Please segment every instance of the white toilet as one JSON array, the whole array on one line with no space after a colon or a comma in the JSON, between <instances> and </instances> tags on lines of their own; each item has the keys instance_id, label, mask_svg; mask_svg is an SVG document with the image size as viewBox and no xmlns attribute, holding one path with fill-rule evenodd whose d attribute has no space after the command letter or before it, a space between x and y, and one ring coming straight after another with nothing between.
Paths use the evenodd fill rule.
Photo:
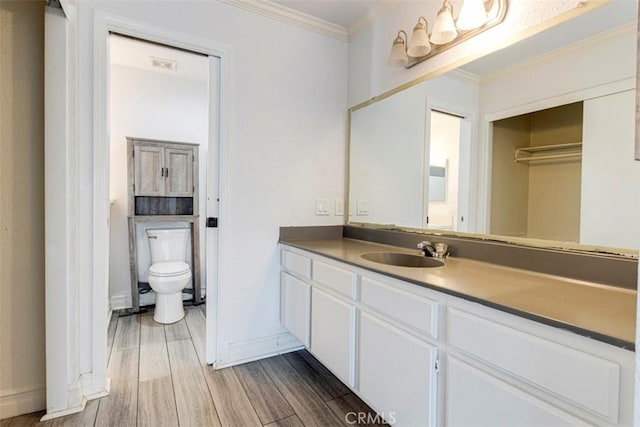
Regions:
<instances>
[{"instance_id":1,"label":"white toilet","mask_svg":"<svg viewBox=\"0 0 640 427\"><path fill-rule=\"evenodd\" d=\"M151 264L148 275L148 281L156 296L154 315L154 320L159 323L168 324L181 320L185 316L182 299L182 291L189 282L192 276L189 264L186 263L188 244L190 229L186 228L179 229L147 229L146 233L149 241L151 258Z\"/></svg>"}]
</instances>

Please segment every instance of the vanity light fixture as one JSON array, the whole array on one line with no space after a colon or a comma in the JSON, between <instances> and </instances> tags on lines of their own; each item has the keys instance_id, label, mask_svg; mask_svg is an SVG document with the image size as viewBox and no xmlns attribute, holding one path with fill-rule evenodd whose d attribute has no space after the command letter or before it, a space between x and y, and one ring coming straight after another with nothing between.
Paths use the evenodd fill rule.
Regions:
<instances>
[{"instance_id":1,"label":"vanity light fixture","mask_svg":"<svg viewBox=\"0 0 640 427\"><path fill-rule=\"evenodd\" d=\"M457 25L460 30L471 30L482 26L487 20L487 12L483 0L465 0L460 10L457 22Z\"/></svg>"},{"instance_id":2,"label":"vanity light fixture","mask_svg":"<svg viewBox=\"0 0 640 427\"><path fill-rule=\"evenodd\" d=\"M406 45L407 36L406 31L400 30L392 45L391 52L388 61L390 65L401 66L405 66L409 63L409 58L407 54L407 50ZM404 38L401 36L404 35Z\"/></svg>"},{"instance_id":3,"label":"vanity light fixture","mask_svg":"<svg viewBox=\"0 0 640 427\"><path fill-rule=\"evenodd\" d=\"M457 37L458 33L454 23L452 6L449 0L445 0L442 7L438 13L436 19L430 39L431 43L438 45L443 45L452 41Z\"/></svg>"},{"instance_id":4,"label":"vanity light fixture","mask_svg":"<svg viewBox=\"0 0 640 427\"><path fill-rule=\"evenodd\" d=\"M463 0L458 17L454 24L454 11L450 0L444 0L442 7L437 14L432 34L428 36L428 21L424 16L420 16L413 30L411 40L407 43L407 36L405 32L400 30L393 43L389 59L389 64L410 68L429 58L479 34L503 21L506 14L508 0Z\"/></svg>"},{"instance_id":5,"label":"vanity light fixture","mask_svg":"<svg viewBox=\"0 0 640 427\"><path fill-rule=\"evenodd\" d=\"M407 49L407 54L412 57L420 57L428 54L431 50L431 46L429 42L429 38L427 32L428 23L426 19L422 15L413 29L413 33Z\"/></svg>"}]
</instances>

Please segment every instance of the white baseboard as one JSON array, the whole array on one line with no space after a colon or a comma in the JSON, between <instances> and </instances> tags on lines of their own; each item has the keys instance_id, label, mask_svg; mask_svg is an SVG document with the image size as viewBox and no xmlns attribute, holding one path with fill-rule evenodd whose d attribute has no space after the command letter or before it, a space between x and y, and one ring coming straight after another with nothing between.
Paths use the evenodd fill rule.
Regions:
<instances>
[{"instance_id":1,"label":"white baseboard","mask_svg":"<svg viewBox=\"0 0 640 427\"><path fill-rule=\"evenodd\" d=\"M214 365L216 369L232 366L277 355L286 353L303 348L303 344L292 335L288 333L277 334L272 336L228 344L227 358Z\"/></svg>"},{"instance_id":2,"label":"white baseboard","mask_svg":"<svg viewBox=\"0 0 640 427\"><path fill-rule=\"evenodd\" d=\"M131 296L127 294L122 294L118 295L114 295L110 297L110 306L111 310L117 310L129 308L132 306Z\"/></svg>"},{"instance_id":3,"label":"white baseboard","mask_svg":"<svg viewBox=\"0 0 640 427\"><path fill-rule=\"evenodd\" d=\"M0 419L10 418L16 416L44 410L46 407L46 389L43 387L32 390L10 394L6 394L0 397Z\"/></svg>"}]
</instances>

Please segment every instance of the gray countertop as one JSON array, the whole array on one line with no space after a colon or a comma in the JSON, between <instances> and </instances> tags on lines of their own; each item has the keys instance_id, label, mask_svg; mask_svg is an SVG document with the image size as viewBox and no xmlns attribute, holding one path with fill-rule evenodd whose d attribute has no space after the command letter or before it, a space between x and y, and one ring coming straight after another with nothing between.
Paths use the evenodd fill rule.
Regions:
<instances>
[{"instance_id":1,"label":"gray countertop","mask_svg":"<svg viewBox=\"0 0 640 427\"><path fill-rule=\"evenodd\" d=\"M399 247L344 238L324 240L281 240L282 243L409 282L480 303L485 305L571 331L634 351L637 291L529 271L461 258L448 257L444 266L435 268L417 268L392 266L365 260L362 255L369 252L390 252L418 254L418 251Z\"/></svg>"}]
</instances>

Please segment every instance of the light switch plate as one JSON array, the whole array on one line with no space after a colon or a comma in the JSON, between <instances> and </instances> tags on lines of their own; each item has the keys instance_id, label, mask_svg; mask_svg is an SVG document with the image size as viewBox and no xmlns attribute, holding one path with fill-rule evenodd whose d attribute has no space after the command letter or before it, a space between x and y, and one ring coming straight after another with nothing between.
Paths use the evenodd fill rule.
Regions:
<instances>
[{"instance_id":1,"label":"light switch plate","mask_svg":"<svg viewBox=\"0 0 640 427\"><path fill-rule=\"evenodd\" d=\"M337 198L336 200L335 198L335 208L334 213L335 211L335 216L343 216L344 214L344 201L341 199Z\"/></svg>"},{"instance_id":2,"label":"light switch plate","mask_svg":"<svg viewBox=\"0 0 640 427\"><path fill-rule=\"evenodd\" d=\"M368 201L364 200L358 200L357 203L356 210L356 214L359 216L367 216L369 213L369 208Z\"/></svg>"},{"instance_id":3,"label":"light switch plate","mask_svg":"<svg viewBox=\"0 0 640 427\"><path fill-rule=\"evenodd\" d=\"M324 216L330 214L329 204L329 200L327 199L316 199L316 215Z\"/></svg>"}]
</instances>

